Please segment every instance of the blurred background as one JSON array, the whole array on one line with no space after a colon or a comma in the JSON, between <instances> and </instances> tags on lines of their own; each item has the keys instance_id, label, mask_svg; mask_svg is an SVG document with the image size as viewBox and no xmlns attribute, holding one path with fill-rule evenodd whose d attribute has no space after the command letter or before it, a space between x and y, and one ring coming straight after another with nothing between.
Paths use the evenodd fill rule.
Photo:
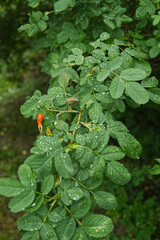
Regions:
<instances>
[{"instance_id":1,"label":"blurred background","mask_svg":"<svg viewBox=\"0 0 160 240\"><path fill-rule=\"evenodd\" d=\"M30 149L38 134L37 123L31 119L25 119L20 113L20 107L25 101L26 96L33 94L34 90L38 89L45 93L48 85L48 76L42 73L39 66L39 62L45 57L45 52L34 52L34 39L30 40L25 32L18 33L17 29L28 20L28 12L27 1L13 0L1 0L0 3L0 177L17 177L17 169L30 154ZM148 171L151 167L155 165L155 158L160 158L160 106L150 103L138 109L132 109L128 107L124 114L117 114L117 118L125 123L132 133L141 143L144 150L140 160L128 160L128 167L132 173L132 181L125 186L125 188L111 184L112 188L110 190L110 185L107 181L107 189L111 192L116 194L119 207L114 211L107 211L107 214L111 216L115 224L115 229L113 235L112 240L160 240L160 210L159 200L160 198L160 192L158 188L160 181L159 176L151 176ZM0 196L0 240L18 240L21 238L16 225L16 219L20 216L17 214L12 214L8 208L9 199ZM156 68L155 75L159 78L159 69Z\"/></svg>"}]
</instances>

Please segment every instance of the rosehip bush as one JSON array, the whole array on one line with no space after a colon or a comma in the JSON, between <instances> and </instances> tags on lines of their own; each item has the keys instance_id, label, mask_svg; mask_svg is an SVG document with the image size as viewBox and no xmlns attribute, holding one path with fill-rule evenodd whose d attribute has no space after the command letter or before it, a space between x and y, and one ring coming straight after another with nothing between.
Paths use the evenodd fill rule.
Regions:
<instances>
[{"instance_id":1,"label":"rosehip bush","mask_svg":"<svg viewBox=\"0 0 160 240\"><path fill-rule=\"evenodd\" d=\"M35 120L41 115L41 122L40 133L31 149L31 154L19 168L18 173L19 180L8 178L0 178L0 194L12 198L9 203L10 210L14 213L25 211L24 215L17 220L18 230L23 234L22 240L32 239L36 240L40 239L45 240L52 239L64 240L108 239L114 227L111 218L107 217L107 210L115 209L117 205L116 197L106 190L106 181L113 184L125 185L130 181L131 177L130 169L126 166L127 160L139 161L142 148L140 144L123 123L117 120L117 116L124 113L127 105L134 108L139 108L150 100L158 104L160 103L160 90L158 86L158 80L152 73L151 58L156 58L160 52L159 39L160 31L159 8L159 1L142 0L134 2L125 0L58 0L27 0L30 8L29 17L29 22L19 28L19 31L26 31L29 37L33 37L34 43L34 49L38 54L43 52L44 60L40 62L41 70L50 76L49 88L44 96L39 90L35 90L34 95L28 98L21 108L21 112L26 118L31 117Z\"/></svg>"}]
</instances>

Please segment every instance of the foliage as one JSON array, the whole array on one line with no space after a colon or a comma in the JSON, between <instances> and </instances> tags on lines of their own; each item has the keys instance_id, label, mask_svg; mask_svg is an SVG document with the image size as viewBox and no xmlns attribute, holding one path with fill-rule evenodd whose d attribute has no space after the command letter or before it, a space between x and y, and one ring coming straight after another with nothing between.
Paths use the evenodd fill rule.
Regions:
<instances>
[{"instance_id":1,"label":"foliage","mask_svg":"<svg viewBox=\"0 0 160 240\"><path fill-rule=\"evenodd\" d=\"M117 207L117 200L111 192L105 191L104 183L111 180L112 187L116 184L125 185L131 180L131 175L127 165L127 159L139 159L142 149L141 145L129 131L127 127L116 118L117 114L123 114L128 106L135 108L139 108L150 100L155 103L160 104L160 92L158 86L158 79L151 74L152 70L149 60L158 56L160 52L158 43L159 29L159 19L157 13L159 2L155 1L143 0L135 4L120 0L116 1L110 0L79 1L69 0L49 1L29 0L28 4L33 9L29 14L29 22L19 27L19 32L26 31L29 37L36 36L37 40L34 49L39 52L45 49L48 53L44 61L40 61L41 69L51 77L47 93L43 95L39 90L35 91L33 96L28 98L21 108L21 112L26 118L31 117L35 120L39 113L43 113L43 132L37 138L31 151L32 155L25 160L18 170L19 181L11 178L0 178L0 194L12 198L9 203L10 209L14 214L26 210L26 214L19 218L17 223L19 231L24 234L22 239L64 239L91 239L96 238L103 239L110 235L113 229L112 219L103 214L96 213L96 209L101 208L108 211ZM147 26L153 35L151 39L146 33ZM132 28L130 28L129 22L132 22ZM151 175L155 169L150 170Z\"/></svg>"}]
</instances>

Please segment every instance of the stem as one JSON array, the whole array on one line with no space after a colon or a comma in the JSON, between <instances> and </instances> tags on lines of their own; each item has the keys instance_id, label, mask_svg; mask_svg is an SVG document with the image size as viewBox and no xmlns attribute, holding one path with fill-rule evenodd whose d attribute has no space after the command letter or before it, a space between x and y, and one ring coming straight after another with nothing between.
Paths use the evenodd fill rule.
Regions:
<instances>
[{"instance_id":1,"label":"stem","mask_svg":"<svg viewBox=\"0 0 160 240\"><path fill-rule=\"evenodd\" d=\"M48 212L43 221L43 225L46 221L48 216L55 204L57 200L56 198L51 205L51 206Z\"/></svg>"},{"instance_id":2,"label":"stem","mask_svg":"<svg viewBox=\"0 0 160 240\"><path fill-rule=\"evenodd\" d=\"M82 224L81 223L76 217L72 215L71 211L68 209L69 208L64 205L65 209L69 212L71 216L73 216L73 217L79 224L81 227Z\"/></svg>"},{"instance_id":3,"label":"stem","mask_svg":"<svg viewBox=\"0 0 160 240\"><path fill-rule=\"evenodd\" d=\"M34 191L36 194L43 195L42 193L35 191ZM53 198L49 196L45 196L46 198L53 199Z\"/></svg>"},{"instance_id":4,"label":"stem","mask_svg":"<svg viewBox=\"0 0 160 240\"><path fill-rule=\"evenodd\" d=\"M121 76L116 73L110 70L110 72L116 75L117 76Z\"/></svg>"},{"instance_id":5,"label":"stem","mask_svg":"<svg viewBox=\"0 0 160 240\"><path fill-rule=\"evenodd\" d=\"M64 113L68 113L72 112L75 113L79 113L79 111L73 110L55 110L51 109L47 109L45 110L55 112Z\"/></svg>"},{"instance_id":6,"label":"stem","mask_svg":"<svg viewBox=\"0 0 160 240\"><path fill-rule=\"evenodd\" d=\"M78 117L77 125L78 124L80 123L81 115L82 111L80 111ZM75 129L72 134L73 134L73 137L75 135L76 131ZM71 142L72 144L72 141Z\"/></svg>"},{"instance_id":7,"label":"stem","mask_svg":"<svg viewBox=\"0 0 160 240\"><path fill-rule=\"evenodd\" d=\"M78 180L73 177L71 177L71 179L78 183L80 185L84 188L89 192L93 194L95 194L93 192L84 185L78 181Z\"/></svg>"}]
</instances>

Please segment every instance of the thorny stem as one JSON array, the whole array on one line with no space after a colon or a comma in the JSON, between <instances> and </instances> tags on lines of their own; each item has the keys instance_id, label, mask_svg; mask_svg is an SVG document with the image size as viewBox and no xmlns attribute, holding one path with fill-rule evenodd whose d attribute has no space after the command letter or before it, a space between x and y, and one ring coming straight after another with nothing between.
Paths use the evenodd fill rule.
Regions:
<instances>
[{"instance_id":1,"label":"thorny stem","mask_svg":"<svg viewBox=\"0 0 160 240\"><path fill-rule=\"evenodd\" d=\"M80 224L78 225L82 225L80 221L73 215L72 214L70 210L68 209L69 208L64 205L65 209L69 212L71 216L73 216L75 220Z\"/></svg>"}]
</instances>

